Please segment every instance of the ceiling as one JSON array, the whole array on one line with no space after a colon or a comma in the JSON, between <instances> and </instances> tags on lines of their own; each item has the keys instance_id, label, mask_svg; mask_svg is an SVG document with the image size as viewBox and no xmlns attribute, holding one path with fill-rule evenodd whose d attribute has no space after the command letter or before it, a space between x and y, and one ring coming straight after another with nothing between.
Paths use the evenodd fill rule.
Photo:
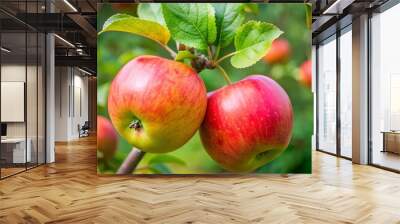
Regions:
<instances>
[{"instance_id":1,"label":"ceiling","mask_svg":"<svg viewBox=\"0 0 400 224\"><path fill-rule=\"evenodd\" d=\"M3 32L9 32L15 34L8 34L3 38L9 38L8 42L14 42L11 47L18 49L18 44L25 46L23 42L16 37L15 33L23 31L27 28L41 32L54 32L59 36L55 38L56 52L56 63L59 65L72 65L84 67L95 73L96 71L96 24L97 2L132 2L132 0L66 0L47 0L47 5L45 0L0 0L0 19ZM306 0L306 2L312 3L312 32L313 40L320 36L340 20L349 15L352 16L383 4L386 0ZM268 2L305 2L296 0L272 0ZM29 44L28 49L28 54L32 51ZM20 51L15 50L15 54Z\"/></svg>"},{"instance_id":2,"label":"ceiling","mask_svg":"<svg viewBox=\"0 0 400 224\"><path fill-rule=\"evenodd\" d=\"M313 43L316 43L335 32L338 27L340 29L351 23L353 17L365 12L371 11L377 8L389 0L312 0L308 2L313 3L312 12L313 16L312 21L312 31Z\"/></svg>"},{"instance_id":3,"label":"ceiling","mask_svg":"<svg viewBox=\"0 0 400 224\"><path fill-rule=\"evenodd\" d=\"M55 43L56 65L71 65L80 67L89 71L94 75L96 72L96 38L97 34L96 27L96 14L97 0L47 0L47 5L45 0L0 0L0 19L2 34L2 45L14 50L7 55L11 58L18 58L27 54L32 54L38 49L34 45L29 43L32 35L27 34L28 45L25 44L25 35L19 34L32 31L36 33L51 32L57 34L55 38ZM25 46L27 46L27 52L25 52Z\"/></svg>"}]
</instances>

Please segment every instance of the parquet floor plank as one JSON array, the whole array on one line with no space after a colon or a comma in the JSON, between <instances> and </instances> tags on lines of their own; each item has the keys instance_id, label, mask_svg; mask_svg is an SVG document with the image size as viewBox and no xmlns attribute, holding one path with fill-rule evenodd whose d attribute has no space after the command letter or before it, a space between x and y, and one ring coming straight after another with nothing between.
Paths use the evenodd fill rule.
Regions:
<instances>
[{"instance_id":1,"label":"parquet floor plank","mask_svg":"<svg viewBox=\"0 0 400 224\"><path fill-rule=\"evenodd\" d=\"M293 223L400 223L400 175L372 167L353 164L349 161L318 152L313 152L313 175L290 175L286 176L276 175L237 175L225 177L207 176L132 177L122 176L96 176L96 142L94 136L65 144L56 144L56 163L42 166L0 181L0 223L139 223Z\"/></svg>"}]
</instances>

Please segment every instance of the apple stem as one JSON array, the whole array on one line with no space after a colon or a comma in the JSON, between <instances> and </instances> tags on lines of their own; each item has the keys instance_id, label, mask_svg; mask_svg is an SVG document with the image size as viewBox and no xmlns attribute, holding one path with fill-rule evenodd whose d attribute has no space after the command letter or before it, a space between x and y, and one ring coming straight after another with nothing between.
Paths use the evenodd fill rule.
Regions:
<instances>
[{"instance_id":1,"label":"apple stem","mask_svg":"<svg viewBox=\"0 0 400 224\"><path fill-rule=\"evenodd\" d=\"M125 159L119 168L117 172L117 174L121 174L123 175L130 174L134 171L141 160L145 154L146 153L142 151L134 147L133 147L131 151Z\"/></svg>"},{"instance_id":2,"label":"apple stem","mask_svg":"<svg viewBox=\"0 0 400 224\"><path fill-rule=\"evenodd\" d=\"M208 55L208 60L212 60L212 51L209 45L207 49Z\"/></svg>"},{"instance_id":3,"label":"apple stem","mask_svg":"<svg viewBox=\"0 0 400 224\"><path fill-rule=\"evenodd\" d=\"M236 54L238 52L234 51L236 52L232 52L226 55L225 55L219 59L217 60L215 64L219 64L224 60L227 58L232 56Z\"/></svg>"},{"instance_id":4,"label":"apple stem","mask_svg":"<svg viewBox=\"0 0 400 224\"><path fill-rule=\"evenodd\" d=\"M218 57L221 49L221 47L222 46L218 45L214 56L215 57L214 60L217 60Z\"/></svg>"},{"instance_id":5,"label":"apple stem","mask_svg":"<svg viewBox=\"0 0 400 224\"><path fill-rule=\"evenodd\" d=\"M228 85L231 84L232 84L232 82L229 77L225 71L221 66L217 64L216 66L220 71Z\"/></svg>"},{"instance_id":6,"label":"apple stem","mask_svg":"<svg viewBox=\"0 0 400 224\"><path fill-rule=\"evenodd\" d=\"M168 45L160 43L161 42L156 42L158 43L170 54L173 59L175 59L177 54L176 53L175 51L171 49Z\"/></svg>"}]
</instances>

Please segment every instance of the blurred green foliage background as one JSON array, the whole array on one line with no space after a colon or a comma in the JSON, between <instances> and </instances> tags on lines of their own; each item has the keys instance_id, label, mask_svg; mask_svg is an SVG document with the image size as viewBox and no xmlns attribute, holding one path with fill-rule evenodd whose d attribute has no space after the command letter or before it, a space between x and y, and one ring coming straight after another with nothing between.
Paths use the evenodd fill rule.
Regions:
<instances>
[{"instance_id":1,"label":"blurred green foliage background","mask_svg":"<svg viewBox=\"0 0 400 224\"><path fill-rule=\"evenodd\" d=\"M261 74L269 76L278 82L287 92L291 100L294 112L294 124L293 135L289 147L278 158L258 169L256 173L311 173L311 137L313 130L313 97L310 89L299 83L299 66L311 56L311 33L307 26L307 15L305 5L296 3L284 4L262 4L248 3L246 8L248 12L247 20L254 20L270 22L279 27L284 33L281 37L287 39L291 45L292 53L287 63L270 66L261 59L257 64L245 69L237 69L232 67L228 59L222 65L234 82L252 74ZM123 33L106 33L98 36L98 114L108 118L107 107L107 99L109 86L113 78L124 64L139 55L157 55L170 58L169 54L157 44L150 40L141 37ZM189 142L179 149L173 152L165 154L155 154L147 153L138 166L134 173L149 174L153 173L158 174L188 174L221 173L226 172L211 159L203 148L198 133ZM137 4L110 4L106 3L99 5L97 28L99 32L108 18L116 13L124 13L136 16ZM114 174L132 148L124 139L120 137L117 152L112 161L106 162L100 159L98 161L98 172L102 174ZM225 81L217 70L204 70L200 73L209 92L225 85ZM233 51L233 47L224 49L220 56ZM170 48L177 49L171 40Z\"/></svg>"}]
</instances>

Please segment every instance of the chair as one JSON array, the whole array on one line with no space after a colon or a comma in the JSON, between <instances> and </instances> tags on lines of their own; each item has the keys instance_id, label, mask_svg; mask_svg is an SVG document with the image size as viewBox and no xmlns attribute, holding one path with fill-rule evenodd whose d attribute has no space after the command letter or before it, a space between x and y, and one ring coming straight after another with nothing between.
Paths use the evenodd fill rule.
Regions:
<instances>
[{"instance_id":1,"label":"chair","mask_svg":"<svg viewBox=\"0 0 400 224\"><path fill-rule=\"evenodd\" d=\"M85 121L85 122L81 127L78 123L78 126L79 138L84 137L90 136L89 135L90 125L89 121Z\"/></svg>"}]
</instances>

